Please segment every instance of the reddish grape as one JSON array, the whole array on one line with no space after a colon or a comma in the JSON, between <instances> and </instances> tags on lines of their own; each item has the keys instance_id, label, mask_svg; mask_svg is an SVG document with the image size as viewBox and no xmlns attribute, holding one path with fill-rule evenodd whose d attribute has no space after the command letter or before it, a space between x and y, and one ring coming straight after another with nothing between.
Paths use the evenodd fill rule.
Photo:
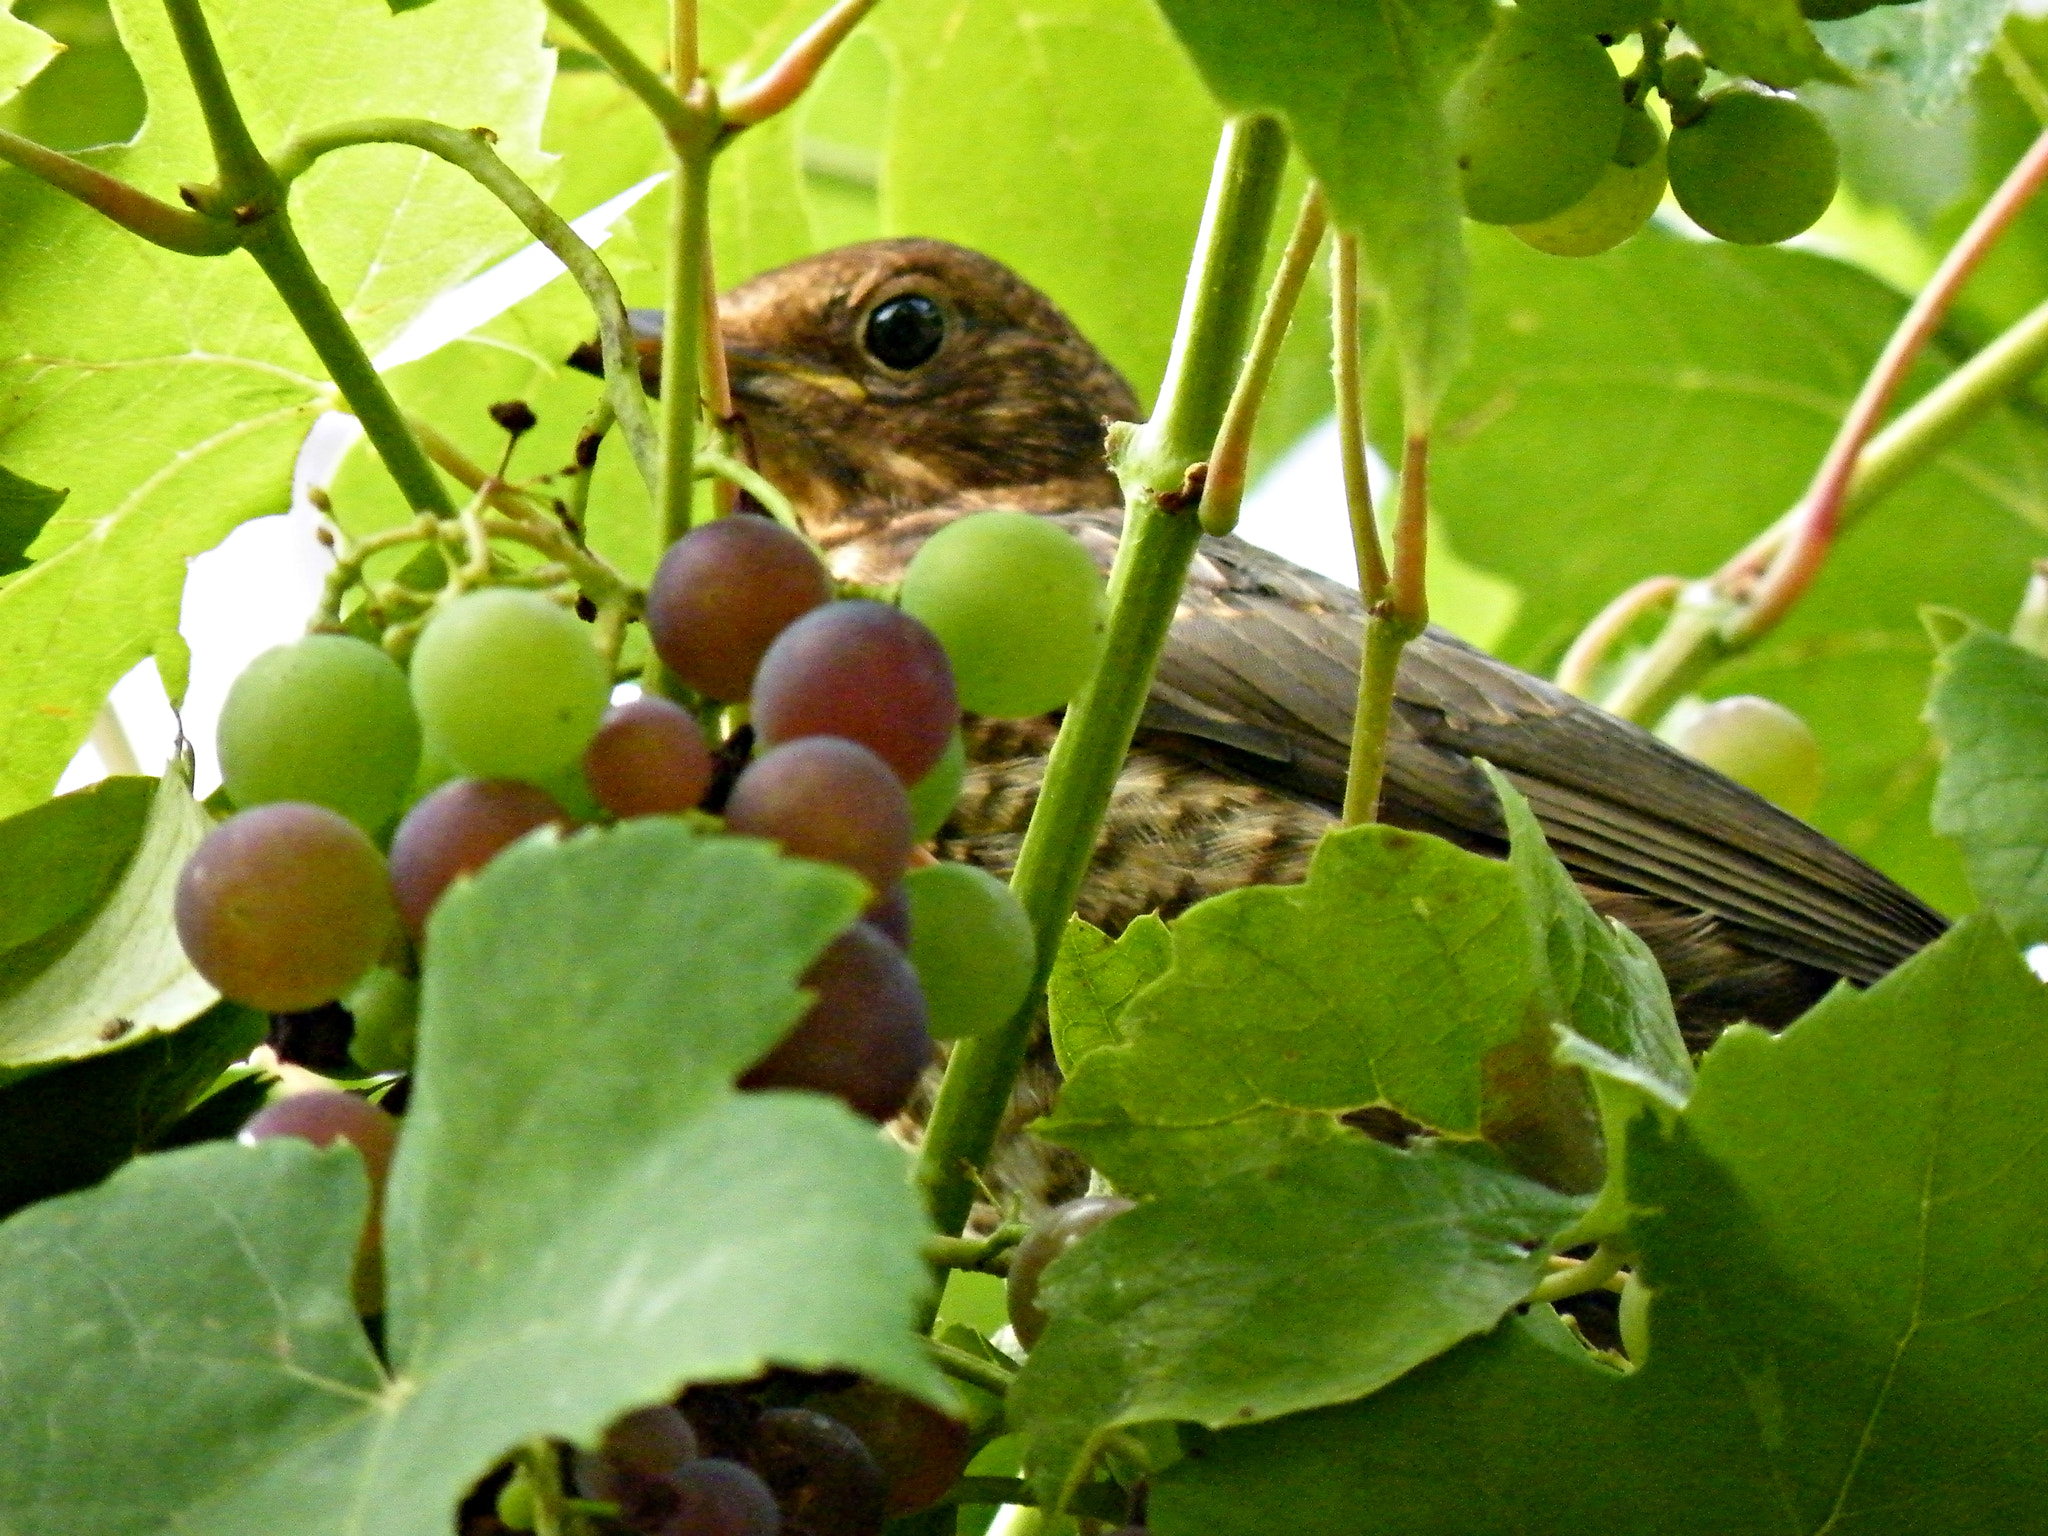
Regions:
<instances>
[{"instance_id":1,"label":"reddish grape","mask_svg":"<svg viewBox=\"0 0 2048 1536\"><path fill-rule=\"evenodd\" d=\"M1044 1269L1082 1238L1115 1217L1133 1208L1133 1201L1111 1196L1093 1196L1072 1200L1046 1213L1013 1253L1007 1281L1007 1305L1012 1327L1019 1342L1028 1350L1037 1344L1051 1318L1036 1301Z\"/></svg>"},{"instance_id":2,"label":"reddish grape","mask_svg":"<svg viewBox=\"0 0 2048 1536\"><path fill-rule=\"evenodd\" d=\"M839 736L862 743L883 758L906 785L917 783L942 759L959 723L959 704L944 647L923 623L878 601L844 601L814 611L787 627L762 660L753 695L753 723L761 741L771 746L809 735Z\"/></svg>"},{"instance_id":3,"label":"reddish grape","mask_svg":"<svg viewBox=\"0 0 2048 1536\"><path fill-rule=\"evenodd\" d=\"M690 687L713 699L732 702L747 700L758 664L776 637L794 620L832 600L831 576L805 541L766 517L735 514L697 528L668 548L650 584L646 602L646 622L651 642L665 665Z\"/></svg>"},{"instance_id":4,"label":"reddish grape","mask_svg":"<svg viewBox=\"0 0 2048 1536\"><path fill-rule=\"evenodd\" d=\"M757 1472L737 1462L707 1457L690 1463L672 1477L681 1499L677 1514L656 1529L656 1536L778 1536L783 1521L774 1494Z\"/></svg>"},{"instance_id":5,"label":"reddish grape","mask_svg":"<svg viewBox=\"0 0 2048 1536\"><path fill-rule=\"evenodd\" d=\"M629 1412L609 1426L597 1451L577 1450L573 1476L583 1496L618 1504L622 1521L635 1530L650 1529L679 1510L683 1499L673 1480L676 1473L698 1456L698 1441L687 1420L673 1406L664 1404Z\"/></svg>"},{"instance_id":6,"label":"reddish grape","mask_svg":"<svg viewBox=\"0 0 2048 1536\"><path fill-rule=\"evenodd\" d=\"M383 857L357 825L332 809L300 802L275 802L242 812L213 830L188 859L178 882L174 912L181 943L196 969L227 998L276 1014L303 1011L335 1000L365 974L379 957L394 927Z\"/></svg>"},{"instance_id":7,"label":"reddish grape","mask_svg":"<svg viewBox=\"0 0 2048 1536\"><path fill-rule=\"evenodd\" d=\"M370 1187L369 1209L353 1267L352 1290L357 1311L366 1316L382 1311L381 1215L383 1194L398 1135L398 1122L382 1109L354 1095L336 1090L314 1090L274 1100L246 1122L238 1138L249 1146L280 1136L292 1136L326 1148L339 1139L348 1141L362 1158Z\"/></svg>"},{"instance_id":8,"label":"reddish grape","mask_svg":"<svg viewBox=\"0 0 2048 1536\"><path fill-rule=\"evenodd\" d=\"M773 748L747 767L736 780L724 810L727 826L732 832L774 839L790 854L838 864L853 870L879 891L902 876L913 845L913 826L908 794L890 766L865 746L833 736L808 736Z\"/></svg>"},{"instance_id":9,"label":"reddish grape","mask_svg":"<svg viewBox=\"0 0 2048 1536\"><path fill-rule=\"evenodd\" d=\"M877 1536L886 1518L887 1488L882 1472L866 1446L852 1430L833 1418L803 1408L778 1408L763 1413L756 1426L749 1459L774 1496L787 1526L811 1536Z\"/></svg>"},{"instance_id":10,"label":"reddish grape","mask_svg":"<svg viewBox=\"0 0 2048 1536\"><path fill-rule=\"evenodd\" d=\"M690 713L669 700L650 695L610 709L583 756L583 775L599 805L619 818L663 813L681 813L697 807L710 785L714 764L701 727Z\"/></svg>"},{"instance_id":11,"label":"reddish grape","mask_svg":"<svg viewBox=\"0 0 2048 1536\"><path fill-rule=\"evenodd\" d=\"M900 1391L867 1381L855 1387L809 1400L808 1406L850 1427L873 1456L888 1486L887 1514L894 1516L926 1508L937 1502L958 1479L975 1451L968 1424L947 1416Z\"/></svg>"},{"instance_id":12,"label":"reddish grape","mask_svg":"<svg viewBox=\"0 0 2048 1536\"><path fill-rule=\"evenodd\" d=\"M415 939L422 935L429 914L448 885L459 876L476 871L508 845L542 825L567 825L567 815L547 793L521 781L461 779L446 783L412 808L398 826L390 848L390 877L400 914Z\"/></svg>"},{"instance_id":13,"label":"reddish grape","mask_svg":"<svg viewBox=\"0 0 2048 1536\"><path fill-rule=\"evenodd\" d=\"M739 1081L744 1089L794 1088L834 1094L866 1117L882 1123L902 1111L930 1057L933 1045L926 1030L924 1002L915 977L902 951L868 924L856 923L826 949L801 980L817 999L789 1035Z\"/></svg>"}]
</instances>

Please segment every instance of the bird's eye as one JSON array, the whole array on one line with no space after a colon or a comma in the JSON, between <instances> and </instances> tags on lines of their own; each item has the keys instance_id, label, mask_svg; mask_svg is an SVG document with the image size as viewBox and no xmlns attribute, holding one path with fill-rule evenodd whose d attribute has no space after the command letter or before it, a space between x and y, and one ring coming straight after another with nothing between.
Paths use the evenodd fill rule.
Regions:
<instances>
[{"instance_id":1,"label":"bird's eye","mask_svg":"<svg viewBox=\"0 0 2048 1536\"><path fill-rule=\"evenodd\" d=\"M870 313L865 327L864 345L871 356L885 367L901 372L911 371L933 358L944 341L945 320L936 302L921 294L909 294L884 301Z\"/></svg>"}]
</instances>

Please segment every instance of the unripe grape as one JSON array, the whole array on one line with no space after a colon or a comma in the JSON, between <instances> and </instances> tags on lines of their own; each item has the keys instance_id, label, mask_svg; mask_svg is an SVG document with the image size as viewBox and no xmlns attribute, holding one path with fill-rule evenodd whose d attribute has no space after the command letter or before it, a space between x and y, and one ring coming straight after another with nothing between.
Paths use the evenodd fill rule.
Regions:
<instances>
[{"instance_id":1,"label":"unripe grape","mask_svg":"<svg viewBox=\"0 0 2048 1536\"><path fill-rule=\"evenodd\" d=\"M690 713L667 699L649 694L608 711L583 756L582 774L598 804L618 818L664 813L680 814L701 803L713 777L714 764L701 727Z\"/></svg>"},{"instance_id":2,"label":"unripe grape","mask_svg":"<svg viewBox=\"0 0 2048 1536\"><path fill-rule=\"evenodd\" d=\"M982 869L949 862L913 870L903 878L911 912L910 958L926 997L929 1031L936 1040L984 1033L1014 1016L1030 989L1036 963L1036 945L1030 919L1008 886Z\"/></svg>"},{"instance_id":3,"label":"unripe grape","mask_svg":"<svg viewBox=\"0 0 2048 1536\"><path fill-rule=\"evenodd\" d=\"M222 707L217 736L223 781L230 800L241 809L283 800L326 805L374 835L394 816L418 769L422 735L402 669L379 647L352 636L316 634L262 652L236 678Z\"/></svg>"},{"instance_id":4,"label":"unripe grape","mask_svg":"<svg viewBox=\"0 0 2048 1536\"><path fill-rule=\"evenodd\" d=\"M1786 240L1808 229L1828 209L1837 187L1837 151L1821 118L1794 99L1731 86L1706 98L1702 114L1675 131L1667 154L1671 191L1688 216L1709 233L1732 243L1765 244Z\"/></svg>"},{"instance_id":5,"label":"unripe grape","mask_svg":"<svg viewBox=\"0 0 2048 1536\"><path fill-rule=\"evenodd\" d=\"M196 970L227 997L265 1012L303 1012L341 997L376 962L393 930L393 914L383 858L358 825L326 807L280 801L240 813L212 831L185 863L176 891L175 919L181 941Z\"/></svg>"},{"instance_id":6,"label":"unripe grape","mask_svg":"<svg viewBox=\"0 0 2048 1536\"><path fill-rule=\"evenodd\" d=\"M939 530L918 549L905 572L899 597L903 610L925 623L941 641L950 660L962 710L999 718L1029 717L1065 707L1101 659L1105 585L1089 553L1058 524L1018 511L986 511L965 516Z\"/></svg>"},{"instance_id":7,"label":"unripe grape","mask_svg":"<svg viewBox=\"0 0 2048 1536\"><path fill-rule=\"evenodd\" d=\"M811 1008L775 1048L739 1080L741 1089L797 1088L832 1094L875 1122L887 1121L902 1110L929 1060L932 1048L916 976L902 952L887 938L865 923L856 923L828 947L801 980L816 996Z\"/></svg>"},{"instance_id":8,"label":"unripe grape","mask_svg":"<svg viewBox=\"0 0 2048 1536\"><path fill-rule=\"evenodd\" d=\"M1769 699L1756 696L1736 696L1675 713L1663 728L1672 744L1798 817L1808 815L1819 798L1823 777L1820 747L1811 729L1797 714Z\"/></svg>"},{"instance_id":9,"label":"unripe grape","mask_svg":"<svg viewBox=\"0 0 2048 1536\"><path fill-rule=\"evenodd\" d=\"M1587 193L1577 202L1546 220L1513 226L1512 232L1527 245L1550 254L1571 257L1593 256L1615 247L1647 223L1661 201L1666 184L1663 132L1647 113L1633 107L1624 114L1624 127L1614 156Z\"/></svg>"},{"instance_id":10,"label":"unripe grape","mask_svg":"<svg viewBox=\"0 0 2048 1536\"><path fill-rule=\"evenodd\" d=\"M594 734L608 702L611 682L608 666L591 641L592 630L565 609L532 591L498 588L464 594L428 622L412 655L410 690L427 735L437 750L464 773L481 778L541 780L572 767Z\"/></svg>"},{"instance_id":11,"label":"unripe grape","mask_svg":"<svg viewBox=\"0 0 2048 1536\"><path fill-rule=\"evenodd\" d=\"M1510 11L1500 19L1472 65L1447 97L1444 109L1467 213L1478 221L1512 225L1539 221L1570 207L1591 188L1610 159L1620 133L1623 105L1619 78L1605 50L1589 36L1553 31L1522 13Z\"/></svg>"},{"instance_id":12,"label":"unripe grape","mask_svg":"<svg viewBox=\"0 0 2048 1536\"><path fill-rule=\"evenodd\" d=\"M557 803L541 789L518 781L463 779L446 783L412 808L395 831L390 848L390 880L401 917L416 940L423 934L429 914L448 885L459 876L479 869L505 847L543 825L565 826L568 818Z\"/></svg>"},{"instance_id":13,"label":"unripe grape","mask_svg":"<svg viewBox=\"0 0 2048 1536\"><path fill-rule=\"evenodd\" d=\"M1051 1318L1037 1302L1044 1269L1089 1233L1134 1207L1133 1201L1113 1196L1087 1196L1063 1204L1045 1213L1013 1252L1006 1284L1007 1306L1012 1328L1019 1342L1028 1350L1037 1344Z\"/></svg>"},{"instance_id":14,"label":"unripe grape","mask_svg":"<svg viewBox=\"0 0 2048 1536\"><path fill-rule=\"evenodd\" d=\"M909 793L916 842L927 842L938 833L952 814L958 802L966 770L965 744L961 733L956 731L938 763L923 777L910 787Z\"/></svg>"},{"instance_id":15,"label":"unripe grape","mask_svg":"<svg viewBox=\"0 0 2048 1536\"><path fill-rule=\"evenodd\" d=\"M729 831L776 840L789 854L840 864L860 875L878 892L892 886L903 873L914 841L909 797L889 765L862 745L832 736L803 737L773 748L748 766L735 781L724 812Z\"/></svg>"},{"instance_id":16,"label":"unripe grape","mask_svg":"<svg viewBox=\"0 0 2048 1536\"><path fill-rule=\"evenodd\" d=\"M533 1488L522 1470L516 1470L500 1488L495 1503L495 1511L499 1522L511 1530L522 1532L534 1531L537 1523L537 1509Z\"/></svg>"},{"instance_id":17,"label":"unripe grape","mask_svg":"<svg viewBox=\"0 0 2048 1536\"><path fill-rule=\"evenodd\" d=\"M732 515L694 529L667 549L649 587L645 612L650 641L666 666L688 686L712 699L735 703L748 698L756 669L770 644L793 620L833 599L832 578L805 540L764 516Z\"/></svg>"},{"instance_id":18,"label":"unripe grape","mask_svg":"<svg viewBox=\"0 0 2048 1536\"><path fill-rule=\"evenodd\" d=\"M348 1054L361 1069L373 1073L406 1071L411 1067L416 1043L419 986L416 980L387 966L375 966L343 999L354 1023Z\"/></svg>"},{"instance_id":19,"label":"unripe grape","mask_svg":"<svg viewBox=\"0 0 2048 1536\"><path fill-rule=\"evenodd\" d=\"M804 736L839 736L863 744L886 761L906 785L917 783L939 762L956 731L960 712L951 671L943 646L925 625L892 606L865 600L830 603L793 622L771 645L755 677L751 718L759 739L769 747Z\"/></svg>"}]
</instances>

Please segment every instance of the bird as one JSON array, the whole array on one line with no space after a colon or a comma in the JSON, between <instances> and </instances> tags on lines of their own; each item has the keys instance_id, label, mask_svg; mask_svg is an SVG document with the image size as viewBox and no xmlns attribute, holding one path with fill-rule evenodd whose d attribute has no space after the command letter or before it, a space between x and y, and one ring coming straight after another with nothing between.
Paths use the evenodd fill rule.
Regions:
<instances>
[{"instance_id":1,"label":"bird","mask_svg":"<svg viewBox=\"0 0 2048 1536\"><path fill-rule=\"evenodd\" d=\"M1122 493L1105 457L1105 423L1139 418L1132 386L1049 298L995 258L934 238L892 238L837 248L763 273L724 293L717 307L742 452L782 492L840 580L887 587L937 528L979 509L1010 507L1054 519L1107 567L1122 531ZM1432 626L1405 647L1397 679L1380 819L1495 858L1507 855L1506 823L1481 761L1495 765L1528 801L1551 847L1593 906L1641 936L1664 974L1687 1045L1701 1050L1736 1020L1780 1030L1839 982L1870 986L1946 930L1942 915L1827 836L1641 728ZM1114 935L1145 911L1169 918L1226 889L1303 880L1319 840L1340 821L1364 615L1356 591L1234 536L1204 536L1195 555L1138 733L1118 780L1079 901L1079 916ZM1059 723L969 719L967 781L934 851L1006 876L1013 866ZM659 313L634 312L644 376L659 379Z\"/></svg>"}]
</instances>

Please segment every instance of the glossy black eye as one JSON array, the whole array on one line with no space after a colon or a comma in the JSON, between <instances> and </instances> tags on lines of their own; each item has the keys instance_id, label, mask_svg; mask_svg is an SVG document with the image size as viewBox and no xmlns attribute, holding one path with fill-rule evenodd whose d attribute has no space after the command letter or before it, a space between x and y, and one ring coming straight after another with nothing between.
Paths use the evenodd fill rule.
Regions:
<instances>
[{"instance_id":1,"label":"glossy black eye","mask_svg":"<svg viewBox=\"0 0 2048 1536\"><path fill-rule=\"evenodd\" d=\"M887 368L901 372L913 370L933 358L945 339L945 319L937 303L922 294L909 294L884 301L870 313L865 327L864 344L870 355Z\"/></svg>"}]
</instances>

